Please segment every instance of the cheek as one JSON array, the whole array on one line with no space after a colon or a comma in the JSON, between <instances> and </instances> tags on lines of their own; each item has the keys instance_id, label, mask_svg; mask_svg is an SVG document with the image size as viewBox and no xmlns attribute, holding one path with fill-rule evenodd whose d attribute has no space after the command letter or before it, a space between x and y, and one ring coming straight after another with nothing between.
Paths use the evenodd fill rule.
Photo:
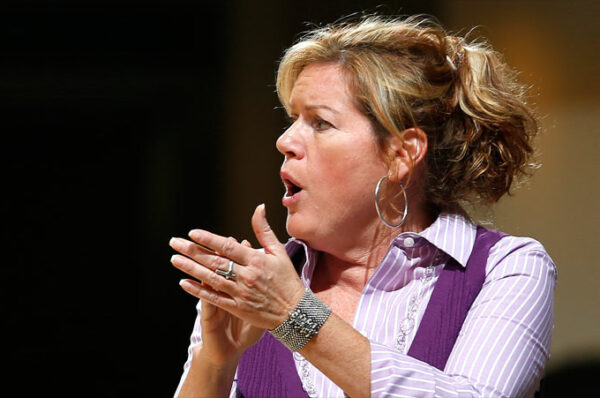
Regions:
<instances>
[{"instance_id":1,"label":"cheek","mask_svg":"<svg viewBox=\"0 0 600 398\"><path fill-rule=\"evenodd\" d=\"M328 141L323 140L317 143L310 153L313 155L308 164L310 168L310 174L314 179L316 192L313 193L324 200L330 200L334 197L336 202L348 203L349 199L362 201L365 196L370 196L378 180L388 172L383 159L373 138L359 133L353 135L353 139L349 139L349 133L341 133L335 137L328 136Z\"/></svg>"},{"instance_id":2,"label":"cheek","mask_svg":"<svg viewBox=\"0 0 600 398\"><path fill-rule=\"evenodd\" d=\"M336 153L323 160L327 162L326 172L344 181L367 182L374 178L378 179L387 172L384 161L377 154L377 149L366 143L357 142L356 146L349 148L341 153ZM355 150L362 145L364 149L360 151Z\"/></svg>"},{"instance_id":3,"label":"cheek","mask_svg":"<svg viewBox=\"0 0 600 398\"><path fill-rule=\"evenodd\" d=\"M319 183L315 187L319 199L319 203L327 202L327 208L334 209L337 203L344 207L364 207L364 200L371 201L377 181L386 173L386 169L374 159L370 159L350 157L346 157L343 159L337 159L333 162L329 162L328 166L314 171Z\"/></svg>"},{"instance_id":4,"label":"cheek","mask_svg":"<svg viewBox=\"0 0 600 398\"><path fill-rule=\"evenodd\" d=\"M319 160L312 165L312 171L311 173L315 180L315 184L314 186L317 190L316 194L327 197L331 195L335 195L345 190L346 180L347 182L353 164L343 157L335 153L328 156L325 152Z\"/></svg>"}]
</instances>

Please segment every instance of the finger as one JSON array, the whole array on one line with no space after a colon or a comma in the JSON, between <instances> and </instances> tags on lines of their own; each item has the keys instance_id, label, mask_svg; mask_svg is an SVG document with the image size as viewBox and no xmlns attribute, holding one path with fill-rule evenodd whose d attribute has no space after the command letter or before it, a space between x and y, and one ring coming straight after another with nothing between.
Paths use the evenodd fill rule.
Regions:
<instances>
[{"instance_id":1,"label":"finger","mask_svg":"<svg viewBox=\"0 0 600 398\"><path fill-rule=\"evenodd\" d=\"M263 247L267 253L277 254L279 255L286 254L285 248L278 239L268 223L266 216L265 204L260 204L256 209L252 217L252 226L255 234L259 242Z\"/></svg>"},{"instance_id":2,"label":"finger","mask_svg":"<svg viewBox=\"0 0 600 398\"><path fill-rule=\"evenodd\" d=\"M172 248L182 254L194 260L194 261L207 267L214 271L218 269L227 270L229 261L230 260L215 254L215 252L207 250L192 241L180 238L172 238L169 243Z\"/></svg>"},{"instance_id":3,"label":"finger","mask_svg":"<svg viewBox=\"0 0 600 398\"><path fill-rule=\"evenodd\" d=\"M235 295L236 289L235 291L236 285L234 280L230 280L225 278L220 275L187 257L180 255L173 255L171 258L171 263L177 268L191 276L202 281L202 284L208 284L213 290L225 292L231 296Z\"/></svg>"},{"instance_id":4,"label":"finger","mask_svg":"<svg viewBox=\"0 0 600 398\"><path fill-rule=\"evenodd\" d=\"M192 249L192 245L194 245L193 249L197 251L201 251L208 254L215 254L215 252L209 248L203 246L195 243L190 242L182 238L172 237L169 242L169 245L174 249L181 252L181 250Z\"/></svg>"},{"instance_id":5,"label":"finger","mask_svg":"<svg viewBox=\"0 0 600 398\"><path fill-rule=\"evenodd\" d=\"M225 310L231 309L236 307L236 303L231 297L216 291L194 281L187 279L181 279L180 285L184 291L200 299Z\"/></svg>"},{"instance_id":6,"label":"finger","mask_svg":"<svg viewBox=\"0 0 600 398\"><path fill-rule=\"evenodd\" d=\"M197 253L211 255L217 255L216 252L196 243L183 238L174 237L170 239L169 244L173 249L187 256L192 257Z\"/></svg>"},{"instance_id":7,"label":"finger","mask_svg":"<svg viewBox=\"0 0 600 398\"><path fill-rule=\"evenodd\" d=\"M226 238L201 229L197 229L189 232L188 234L193 241L197 243L213 250L219 255L232 260L239 264L247 264L249 259L254 252L254 250L239 243L235 238L231 237Z\"/></svg>"},{"instance_id":8,"label":"finger","mask_svg":"<svg viewBox=\"0 0 600 398\"><path fill-rule=\"evenodd\" d=\"M201 287L201 282L195 280L187 279L180 279L179 284L183 289L189 293L191 292L189 291L195 291ZM204 310L204 305L203 308Z\"/></svg>"},{"instance_id":9,"label":"finger","mask_svg":"<svg viewBox=\"0 0 600 398\"><path fill-rule=\"evenodd\" d=\"M240 243L244 246L249 247L247 248L252 248L252 244L247 240L245 239Z\"/></svg>"}]
</instances>

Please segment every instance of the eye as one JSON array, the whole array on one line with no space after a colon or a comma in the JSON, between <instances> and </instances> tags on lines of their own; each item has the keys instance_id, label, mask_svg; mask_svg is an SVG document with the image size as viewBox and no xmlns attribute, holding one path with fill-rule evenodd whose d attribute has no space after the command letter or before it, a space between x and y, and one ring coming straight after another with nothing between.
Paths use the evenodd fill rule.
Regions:
<instances>
[{"instance_id":1,"label":"eye","mask_svg":"<svg viewBox=\"0 0 600 398\"><path fill-rule=\"evenodd\" d=\"M315 118L312 122L312 126L315 130L319 131L323 131L333 127L330 123L324 120L319 118Z\"/></svg>"}]
</instances>

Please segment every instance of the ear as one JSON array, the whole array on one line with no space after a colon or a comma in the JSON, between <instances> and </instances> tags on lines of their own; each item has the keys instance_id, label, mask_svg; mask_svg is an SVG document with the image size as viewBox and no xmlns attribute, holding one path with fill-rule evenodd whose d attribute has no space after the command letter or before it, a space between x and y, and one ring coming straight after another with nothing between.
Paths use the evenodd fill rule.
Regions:
<instances>
[{"instance_id":1,"label":"ear","mask_svg":"<svg viewBox=\"0 0 600 398\"><path fill-rule=\"evenodd\" d=\"M391 135L388 139L387 151L390 161L388 175L389 180L393 182L398 182L404 180L407 176L409 177L414 169L423 162L428 149L428 141L426 133L421 128L411 128L403 131L399 136Z\"/></svg>"}]
</instances>

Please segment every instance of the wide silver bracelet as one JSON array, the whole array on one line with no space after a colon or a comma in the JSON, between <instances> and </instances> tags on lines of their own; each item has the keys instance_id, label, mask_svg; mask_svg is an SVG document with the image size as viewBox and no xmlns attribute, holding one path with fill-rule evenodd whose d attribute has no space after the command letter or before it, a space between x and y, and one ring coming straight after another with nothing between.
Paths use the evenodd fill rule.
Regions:
<instances>
[{"instance_id":1,"label":"wide silver bracelet","mask_svg":"<svg viewBox=\"0 0 600 398\"><path fill-rule=\"evenodd\" d=\"M325 304L307 287L305 293L296 307L293 311L289 312L289 318L270 332L276 338L285 345L293 352L300 351L312 338L318 334L318 331L328 318L331 313L331 309Z\"/></svg>"}]
</instances>

